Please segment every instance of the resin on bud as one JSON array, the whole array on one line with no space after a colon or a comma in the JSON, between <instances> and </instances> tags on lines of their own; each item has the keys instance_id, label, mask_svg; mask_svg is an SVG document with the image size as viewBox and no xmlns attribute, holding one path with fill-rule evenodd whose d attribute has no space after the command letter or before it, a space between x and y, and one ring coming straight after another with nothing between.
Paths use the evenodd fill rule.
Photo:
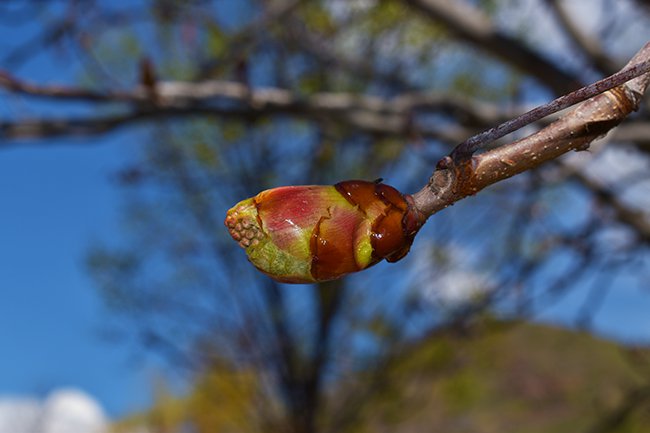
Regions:
<instances>
[{"instance_id":1,"label":"resin on bud","mask_svg":"<svg viewBox=\"0 0 650 433\"><path fill-rule=\"evenodd\" d=\"M318 185L281 187L263 191L254 197L241 201L228 211L225 223L232 237L244 248L251 263L261 271L278 281L289 283L309 283L335 279L347 274L365 269L384 259L390 262L398 261L407 254L415 236L424 221L409 195L403 195L393 187L382 183L357 180L350 180L327 186Z\"/></svg>"}]
</instances>

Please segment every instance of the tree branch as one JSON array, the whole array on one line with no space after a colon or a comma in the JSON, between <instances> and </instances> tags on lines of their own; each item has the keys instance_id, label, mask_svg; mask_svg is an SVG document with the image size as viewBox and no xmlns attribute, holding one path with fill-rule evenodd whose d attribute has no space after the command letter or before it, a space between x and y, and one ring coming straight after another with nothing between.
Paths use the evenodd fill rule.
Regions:
<instances>
[{"instance_id":1,"label":"tree branch","mask_svg":"<svg viewBox=\"0 0 650 433\"><path fill-rule=\"evenodd\" d=\"M571 40L581 51L587 55L588 61L600 71L606 75L610 75L618 69L618 65L608 56L602 48L598 40L587 35L577 24L558 0L543 0L553 13L567 35Z\"/></svg>"},{"instance_id":2,"label":"tree branch","mask_svg":"<svg viewBox=\"0 0 650 433\"><path fill-rule=\"evenodd\" d=\"M538 107L515 118L472 137L457 146L450 155L455 162L460 158L471 156L474 152L484 145L545 117L611 89L650 71L650 60L627 67L613 75L558 98L551 102Z\"/></svg>"},{"instance_id":3,"label":"tree branch","mask_svg":"<svg viewBox=\"0 0 650 433\"><path fill-rule=\"evenodd\" d=\"M538 132L525 138L486 152L477 156L456 161L449 156L442 159L427 185L413 196L417 209L426 217L442 209L467 196L472 195L492 184L538 166L571 150L586 150L592 141L604 135L638 107L650 80L650 72L582 103L564 116ZM650 60L650 43L647 43L633 58L624 69L632 68L636 65Z\"/></svg>"},{"instance_id":4,"label":"tree branch","mask_svg":"<svg viewBox=\"0 0 650 433\"><path fill-rule=\"evenodd\" d=\"M78 101L101 105L120 104L129 106L129 112L117 115L67 119L44 119L16 120L0 122L0 138L6 139L42 138L67 135L87 135L100 134L136 122L158 118L204 115L253 120L262 116L289 114L303 118L323 121L335 119L355 129L375 134L401 136L415 133L419 136L454 143L460 142L467 132L450 128L431 128L412 124L414 114L432 112L445 114L458 118L460 123L476 128L495 123L510 117L513 113L504 111L489 103L482 103L454 95L428 92L406 93L389 99L374 96L345 93L322 92L303 97L288 90L277 88L263 88L253 89L242 83L228 81L212 80L193 83L188 82L158 81L155 87L155 98L145 86L140 86L130 91L100 91L75 87L54 85L44 86L21 81L5 72L0 72L0 86L13 93L29 96L64 101Z\"/></svg>"},{"instance_id":5,"label":"tree branch","mask_svg":"<svg viewBox=\"0 0 650 433\"><path fill-rule=\"evenodd\" d=\"M571 177L576 180L586 188L591 191L594 196L612 209L616 220L633 229L638 239L645 243L650 244L650 222L641 210L632 209L621 201L616 194L580 171L575 171Z\"/></svg>"},{"instance_id":6,"label":"tree branch","mask_svg":"<svg viewBox=\"0 0 650 433\"><path fill-rule=\"evenodd\" d=\"M483 14L477 9L462 1L450 2L446 0L406 0L404 1L433 20L444 25L451 34L494 55L503 61L512 65L532 76L549 87L557 94L565 94L582 86L577 77L561 69L555 64L523 44L518 40L501 32L493 26L489 18Z\"/></svg>"}]
</instances>

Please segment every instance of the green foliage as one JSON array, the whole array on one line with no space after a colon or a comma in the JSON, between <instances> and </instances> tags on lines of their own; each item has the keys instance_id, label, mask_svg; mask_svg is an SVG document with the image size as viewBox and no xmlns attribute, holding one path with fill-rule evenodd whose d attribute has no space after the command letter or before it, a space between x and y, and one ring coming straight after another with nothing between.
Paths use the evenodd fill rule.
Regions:
<instances>
[{"instance_id":1,"label":"green foliage","mask_svg":"<svg viewBox=\"0 0 650 433\"><path fill-rule=\"evenodd\" d=\"M207 27L207 40L206 47L209 53L216 58L218 58L224 54L227 50L228 44L228 39L227 35L223 32L220 26L216 23L210 23Z\"/></svg>"},{"instance_id":2,"label":"green foliage","mask_svg":"<svg viewBox=\"0 0 650 433\"><path fill-rule=\"evenodd\" d=\"M146 412L132 415L114 424L114 433L128 433L144 426L154 431L181 432L188 428L194 433L210 433L214 432L237 433L264 431L263 427L272 417L277 409L272 402L266 399L262 387L263 379L255 372L216 363L196 378L195 384L187 396L180 397L172 395L163 383L156 387L156 400L152 408ZM260 418L261 413L268 414L264 420Z\"/></svg>"},{"instance_id":3,"label":"green foliage","mask_svg":"<svg viewBox=\"0 0 650 433\"><path fill-rule=\"evenodd\" d=\"M335 22L333 22L331 15L326 9L324 3L318 2L308 2L301 11L301 17L303 18L305 26L315 31L327 34L331 34L337 31L337 26Z\"/></svg>"},{"instance_id":4,"label":"green foliage","mask_svg":"<svg viewBox=\"0 0 650 433\"><path fill-rule=\"evenodd\" d=\"M339 409L336 402L346 402L349 393L364 385L363 377L370 381L381 379L382 383L357 410L359 419L344 431L357 433L374 431L379 426L392 431L467 431L482 433L499 433L516 424L518 432L529 433L582 431L614 413L624 405L626 393L643 383L634 366L625 359L621 348L613 343L584 334L541 325L489 321L473 335L465 336L452 333L427 339L407 349L378 372L360 374L361 382L353 384L337 383L330 394L332 414L323 413L323 428ZM260 412L276 414L268 418L278 420L277 401L268 398L261 387L263 378L254 372L218 365L198 377L188 396L172 399L163 392L153 410L120 422L121 427L147 424L151 427L171 426L171 431L184 423L199 433L217 431L258 432ZM614 432L648 432L650 399L633 409Z\"/></svg>"},{"instance_id":5,"label":"green foliage","mask_svg":"<svg viewBox=\"0 0 650 433\"><path fill-rule=\"evenodd\" d=\"M215 166L218 162L218 155L215 151L212 146L203 141L199 141L195 143L194 148L196 160L201 164L211 167Z\"/></svg>"},{"instance_id":6,"label":"green foliage","mask_svg":"<svg viewBox=\"0 0 650 433\"><path fill-rule=\"evenodd\" d=\"M423 341L402 354L381 376L390 378L384 392L376 393L363 409L363 417L355 431L367 431L364 426L379 424L394 431L469 431L482 433L503 432L516 424L518 432L568 432L583 431L601 419L595 413L605 418L625 404L625 394L643 383L642 378L622 354L621 348L612 343L583 334L540 325L495 322L468 338L449 335ZM650 401L645 401L621 426L622 431L648 432ZM399 419L384 413L400 413Z\"/></svg>"}]
</instances>

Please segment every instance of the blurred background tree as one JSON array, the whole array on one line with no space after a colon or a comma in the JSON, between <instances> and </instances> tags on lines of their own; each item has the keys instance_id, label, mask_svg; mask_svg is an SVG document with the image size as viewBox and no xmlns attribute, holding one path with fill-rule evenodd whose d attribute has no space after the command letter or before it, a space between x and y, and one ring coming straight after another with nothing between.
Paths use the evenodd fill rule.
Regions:
<instances>
[{"instance_id":1,"label":"blurred background tree","mask_svg":"<svg viewBox=\"0 0 650 433\"><path fill-rule=\"evenodd\" d=\"M115 330L134 337L192 384L181 397L162 391L153 411L124 421L124 430L146 423L154 431L285 431L295 433L361 431L499 431L517 424L525 431L647 429L650 393L647 356L581 335L566 343L562 332L523 325L565 297L577 293L575 324L589 331L609 291L626 284L648 291L650 116L646 99L643 109L587 152L574 155L499 184L433 217L416 239L412 252L398 264L384 264L336 282L294 287L275 283L255 270L222 225L226 210L239 200L271 187L290 184L329 184L352 178L372 180L380 177L407 193L423 186L439 158L470 135L619 69L650 36L650 2L639 0L560 1L330 0L218 0L119 2L80 0L55 2L25 1L0 5L4 20L38 22L29 38L11 42L2 59L0 82L6 93L47 100L51 113L3 118L0 129L3 146L34 140L41 143L62 135L91 146L97 136L126 130L124 147L133 162L115 174L124 191L124 238L93 247L87 264L116 318ZM51 50L76 61L75 82L32 83L20 79L20 64ZM61 116L61 106L74 114Z\"/></svg>"}]
</instances>

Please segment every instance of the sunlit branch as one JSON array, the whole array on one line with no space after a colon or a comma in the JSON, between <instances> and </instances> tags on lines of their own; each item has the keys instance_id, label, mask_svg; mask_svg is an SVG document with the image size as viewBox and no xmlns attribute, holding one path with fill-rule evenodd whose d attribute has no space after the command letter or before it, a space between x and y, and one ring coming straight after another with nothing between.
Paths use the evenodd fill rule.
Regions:
<instances>
[{"instance_id":1,"label":"sunlit branch","mask_svg":"<svg viewBox=\"0 0 650 433\"><path fill-rule=\"evenodd\" d=\"M607 133L638 107L650 80L650 72L584 102L558 120L534 134L520 140L507 144L474 157L457 161L449 156L440 161L427 186L414 195L416 205L424 215L428 216L469 195L473 195L487 186L536 167L569 151L587 149L591 142ZM626 69L648 61L650 57L650 43L644 46L627 65Z\"/></svg>"},{"instance_id":2,"label":"sunlit branch","mask_svg":"<svg viewBox=\"0 0 650 433\"><path fill-rule=\"evenodd\" d=\"M469 157L475 151L486 144L498 139L527 125L566 108L613 88L650 71L650 60L629 67L613 75L558 98L551 102L538 107L502 124L469 138L455 148L451 155L452 159L456 160L463 157Z\"/></svg>"},{"instance_id":3,"label":"sunlit branch","mask_svg":"<svg viewBox=\"0 0 650 433\"><path fill-rule=\"evenodd\" d=\"M6 73L0 73L0 86L12 93L61 101L80 101L100 105L124 105L129 110L124 114L79 118L47 118L24 120L8 120L0 123L0 134L4 139L31 138L39 139L56 136L70 135L74 136L100 134L131 123L160 117L182 117L202 115L251 120L265 116L288 115L320 122L339 121L358 131L372 134L396 136L415 136L434 139L450 144L459 142L472 131L463 129L462 124L472 129L505 120L514 110L503 111L493 104L476 102L455 95L430 92L408 93L391 98L345 93L322 92L302 97L288 90L276 88L251 88L239 82L213 80L194 83L184 82L159 81L155 85L155 96L144 85L129 91L99 91L77 87L53 85L38 85L20 80ZM445 114L458 119L459 126L453 127L445 125L431 127L414 123L414 116L425 113Z\"/></svg>"}]
</instances>

